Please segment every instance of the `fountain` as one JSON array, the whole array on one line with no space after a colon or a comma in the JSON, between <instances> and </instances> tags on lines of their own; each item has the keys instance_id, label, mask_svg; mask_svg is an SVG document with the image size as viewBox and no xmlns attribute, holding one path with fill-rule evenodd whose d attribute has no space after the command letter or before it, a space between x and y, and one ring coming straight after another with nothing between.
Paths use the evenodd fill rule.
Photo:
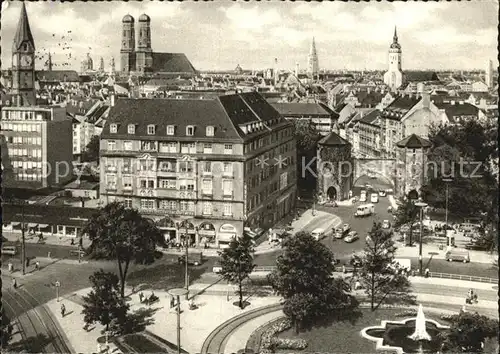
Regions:
<instances>
[{"instance_id":1,"label":"fountain","mask_svg":"<svg viewBox=\"0 0 500 354\"><path fill-rule=\"evenodd\" d=\"M434 320L426 319L424 314L422 305L419 305L418 311L416 317L403 320L404 321L382 321L381 326L365 328L361 331L362 336L372 341L376 342L376 349L396 351L398 354L409 353L434 353L438 351L441 345L441 341L439 340L437 335L441 332L449 328L440 324Z\"/></svg>"},{"instance_id":2,"label":"fountain","mask_svg":"<svg viewBox=\"0 0 500 354\"><path fill-rule=\"evenodd\" d=\"M420 303L416 318L415 325L415 331L410 337L412 340L417 341L431 341L431 338L426 329L426 323L425 316L423 312L423 308L421 304Z\"/></svg>"}]
</instances>

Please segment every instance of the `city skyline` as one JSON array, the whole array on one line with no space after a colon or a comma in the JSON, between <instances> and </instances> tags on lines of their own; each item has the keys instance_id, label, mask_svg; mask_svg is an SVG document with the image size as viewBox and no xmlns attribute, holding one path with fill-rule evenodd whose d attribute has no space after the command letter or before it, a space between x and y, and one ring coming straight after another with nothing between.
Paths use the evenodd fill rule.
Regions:
<instances>
[{"instance_id":1,"label":"city skyline","mask_svg":"<svg viewBox=\"0 0 500 354\"><path fill-rule=\"evenodd\" d=\"M27 3L27 10L37 50L44 59L36 61L37 69L41 70L50 50L55 69L79 70L81 62L89 52L94 61L94 67L98 68L100 57L104 57L105 69L109 69L111 57L118 61L121 42L121 19L128 13L137 18L144 12L151 17L153 51L184 52L197 70L232 70L238 64L245 70L271 68L274 64L274 58L278 58L278 68L292 70L298 62L301 71L307 68L307 55L314 35L321 69L340 70L385 70L387 66L387 52L396 25L403 53L403 70L433 69L437 70L456 69L483 69L487 60L495 60L498 4L490 1L463 4L446 2L434 3L379 3L375 6L365 3L267 3L263 6L252 3L165 3L159 2L137 3L112 2L94 3ZM10 68L12 41L19 18L21 2L10 2L8 6L3 5L2 22L2 61Z\"/></svg>"}]
</instances>

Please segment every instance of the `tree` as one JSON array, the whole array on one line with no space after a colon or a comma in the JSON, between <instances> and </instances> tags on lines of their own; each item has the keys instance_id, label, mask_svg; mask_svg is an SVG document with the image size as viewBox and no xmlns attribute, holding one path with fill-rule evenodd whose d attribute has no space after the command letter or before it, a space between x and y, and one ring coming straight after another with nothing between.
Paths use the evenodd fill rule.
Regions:
<instances>
[{"instance_id":1,"label":"tree","mask_svg":"<svg viewBox=\"0 0 500 354\"><path fill-rule=\"evenodd\" d=\"M1 315L1 348L6 349L9 343L9 342L12 338L13 327L10 321L10 319L6 314L4 310L2 304Z\"/></svg>"},{"instance_id":2,"label":"tree","mask_svg":"<svg viewBox=\"0 0 500 354\"><path fill-rule=\"evenodd\" d=\"M95 161L99 162L100 141L100 137L97 135L93 135L89 143L87 145L85 150L82 154L82 161L85 162Z\"/></svg>"},{"instance_id":3,"label":"tree","mask_svg":"<svg viewBox=\"0 0 500 354\"><path fill-rule=\"evenodd\" d=\"M129 306L120 295L119 288L119 280L117 275L109 272L104 272L102 269L89 277L92 287L92 291L87 295L83 297L84 303L82 313L84 316L84 322L89 325L98 322L105 326L105 330L108 331L111 323L115 321L119 323L125 323Z\"/></svg>"},{"instance_id":4,"label":"tree","mask_svg":"<svg viewBox=\"0 0 500 354\"><path fill-rule=\"evenodd\" d=\"M334 279L332 275L334 268L334 257L330 250L321 243L315 240L309 233L300 232L284 241L284 253L277 258L277 268L267 278L276 292L284 298L284 313L294 324L296 332L308 325L312 325L315 321L333 316L346 317L353 313L358 304L354 298L347 293L347 286L343 279Z\"/></svg>"},{"instance_id":5,"label":"tree","mask_svg":"<svg viewBox=\"0 0 500 354\"><path fill-rule=\"evenodd\" d=\"M396 210L395 209L395 214L396 218L394 224L395 227L400 227L404 225L408 225L410 227L409 232L409 244L412 245L413 226L417 220L419 213L419 208L415 206L413 201L408 198L401 197L398 201L398 206Z\"/></svg>"},{"instance_id":6,"label":"tree","mask_svg":"<svg viewBox=\"0 0 500 354\"><path fill-rule=\"evenodd\" d=\"M482 352L483 345L486 339L497 337L499 332L499 325L498 320L492 319L477 313L463 312L463 311L456 315L455 315L450 318L451 324L450 329L438 335L443 342L441 350L446 353L473 352Z\"/></svg>"},{"instance_id":7,"label":"tree","mask_svg":"<svg viewBox=\"0 0 500 354\"><path fill-rule=\"evenodd\" d=\"M135 209L126 208L123 204L117 202L113 202L98 210L90 219L84 228L83 232L88 234L92 243L89 248L89 253L92 258L99 259L112 259L117 261L119 272L121 287L120 292L122 297L124 297L126 279L131 261L141 264L151 264L162 254L156 251L156 246L161 245L165 242L161 232L150 220L142 217L139 212Z\"/></svg>"},{"instance_id":8,"label":"tree","mask_svg":"<svg viewBox=\"0 0 500 354\"><path fill-rule=\"evenodd\" d=\"M239 306L242 310L244 308L243 299L243 281L249 277L255 266L253 262L253 240L245 232L242 237L232 239L228 247L219 253L221 260L221 269L222 267L221 276L227 281L238 284Z\"/></svg>"},{"instance_id":9,"label":"tree","mask_svg":"<svg viewBox=\"0 0 500 354\"><path fill-rule=\"evenodd\" d=\"M322 137L321 135L312 122L307 120L295 120L294 123L295 129L294 129L297 146L297 164L298 168L303 165L307 166L316 156L317 143ZM298 179L298 183L301 188L311 191L314 191L316 184L316 177L311 173L306 173L305 176ZM310 167L316 174L316 164L313 163ZM302 176L304 171L297 171L298 176Z\"/></svg>"},{"instance_id":10,"label":"tree","mask_svg":"<svg viewBox=\"0 0 500 354\"><path fill-rule=\"evenodd\" d=\"M384 301L393 300L404 303L414 303L414 298L411 294L411 286L406 273L394 260L394 253L396 248L390 234L385 232L382 228L380 223L374 222L373 226L366 239L362 260L362 264L359 274L361 283L370 300L371 310L375 311Z\"/></svg>"}]
</instances>

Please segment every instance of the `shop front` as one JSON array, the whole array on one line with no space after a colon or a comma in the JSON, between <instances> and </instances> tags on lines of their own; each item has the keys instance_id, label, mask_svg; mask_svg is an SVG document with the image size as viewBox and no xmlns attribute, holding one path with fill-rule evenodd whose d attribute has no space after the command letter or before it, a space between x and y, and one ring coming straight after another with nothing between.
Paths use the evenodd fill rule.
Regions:
<instances>
[{"instance_id":1,"label":"shop front","mask_svg":"<svg viewBox=\"0 0 500 354\"><path fill-rule=\"evenodd\" d=\"M211 223L207 222L203 222L205 223L200 224L198 233L200 238L200 244L202 247L206 247L210 248L212 247L216 247L216 231L215 226Z\"/></svg>"},{"instance_id":2,"label":"shop front","mask_svg":"<svg viewBox=\"0 0 500 354\"><path fill-rule=\"evenodd\" d=\"M158 228L162 233L164 237L165 242L167 245L171 245L176 242L176 238L177 230L175 222L168 217L165 217L156 222L156 225Z\"/></svg>"},{"instance_id":3,"label":"shop front","mask_svg":"<svg viewBox=\"0 0 500 354\"><path fill-rule=\"evenodd\" d=\"M229 247L230 242L236 237L237 237L237 230L233 225L229 224L223 224L220 228L218 233L217 235L218 247L221 248L225 248Z\"/></svg>"},{"instance_id":4,"label":"shop front","mask_svg":"<svg viewBox=\"0 0 500 354\"><path fill-rule=\"evenodd\" d=\"M195 246L197 242L196 237L196 229L193 223L192 223L188 221L184 221L178 224L178 226L177 243L184 243L187 238L188 246L191 247Z\"/></svg>"}]
</instances>

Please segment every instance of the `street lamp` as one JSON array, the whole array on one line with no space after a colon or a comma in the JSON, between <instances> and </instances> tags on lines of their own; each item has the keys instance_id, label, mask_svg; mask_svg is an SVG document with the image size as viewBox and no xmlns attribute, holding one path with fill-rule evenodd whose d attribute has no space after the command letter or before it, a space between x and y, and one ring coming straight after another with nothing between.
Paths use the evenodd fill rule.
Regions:
<instances>
[{"instance_id":1,"label":"street lamp","mask_svg":"<svg viewBox=\"0 0 500 354\"><path fill-rule=\"evenodd\" d=\"M176 303L177 309L176 307L177 317L177 354L181 354L181 337L180 316L180 296L184 295L188 296L188 292L186 289L180 288L176 288L168 291L168 293L172 296L176 298Z\"/></svg>"},{"instance_id":2,"label":"street lamp","mask_svg":"<svg viewBox=\"0 0 500 354\"><path fill-rule=\"evenodd\" d=\"M420 232L419 253L419 273L421 277L423 274L423 267L422 250L423 230L423 210L428 204L419 199L419 201L414 203L415 206L420 208Z\"/></svg>"},{"instance_id":3,"label":"street lamp","mask_svg":"<svg viewBox=\"0 0 500 354\"><path fill-rule=\"evenodd\" d=\"M184 220L183 224L185 228L184 240L185 248L185 279L186 301L189 297L189 281L188 262L189 253L188 249L189 245L188 240L188 228L189 220Z\"/></svg>"},{"instance_id":4,"label":"street lamp","mask_svg":"<svg viewBox=\"0 0 500 354\"><path fill-rule=\"evenodd\" d=\"M445 236L447 236L448 224L448 209L449 195L449 191L448 186L449 188L449 182L450 182L454 181L450 178L443 178L442 181L445 182L446 186L446 197L445 220Z\"/></svg>"}]
</instances>

